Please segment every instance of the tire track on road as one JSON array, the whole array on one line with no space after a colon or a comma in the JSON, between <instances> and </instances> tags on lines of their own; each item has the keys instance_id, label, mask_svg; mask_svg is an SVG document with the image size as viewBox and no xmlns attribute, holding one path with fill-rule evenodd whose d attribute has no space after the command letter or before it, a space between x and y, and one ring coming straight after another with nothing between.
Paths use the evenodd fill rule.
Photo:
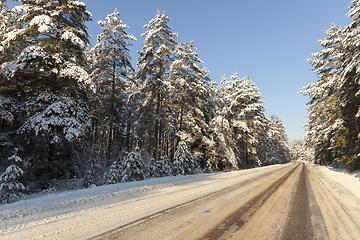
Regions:
<instances>
[{"instance_id":1,"label":"tire track on road","mask_svg":"<svg viewBox=\"0 0 360 240\"><path fill-rule=\"evenodd\" d=\"M311 222L311 213L309 203L307 186L306 181L306 167L304 163L301 163L301 171L295 194L293 198L289 213L289 218L284 228L282 239L284 240L291 239L313 239L313 228Z\"/></svg>"},{"instance_id":2,"label":"tire track on road","mask_svg":"<svg viewBox=\"0 0 360 240\"><path fill-rule=\"evenodd\" d=\"M228 231L231 229L238 229L242 227L250 218L267 200L290 176L301 164L297 164L296 166L291 169L279 179L272 184L270 186L254 197L236 211L231 214L220 224L216 227L206 233L201 239L218 239Z\"/></svg>"},{"instance_id":3,"label":"tire track on road","mask_svg":"<svg viewBox=\"0 0 360 240\"><path fill-rule=\"evenodd\" d=\"M194 199L175 206L170 207L163 210L147 216L128 223L88 239L118 239L119 236L127 236L127 233L137 231L134 229L143 228L147 228L146 225L152 225L151 221L156 221L156 219L165 217L166 216L177 216L180 211L183 215L187 212L192 212L194 207L198 205L203 205L204 203L225 195L232 192L237 189L242 188L252 183L254 179L250 179L238 183L238 184L227 187L220 190L216 191L210 193ZM257 177L258 178L265 178L270 175L274 174L274 172L269 172Z\"/></svg>"}]
</instances>

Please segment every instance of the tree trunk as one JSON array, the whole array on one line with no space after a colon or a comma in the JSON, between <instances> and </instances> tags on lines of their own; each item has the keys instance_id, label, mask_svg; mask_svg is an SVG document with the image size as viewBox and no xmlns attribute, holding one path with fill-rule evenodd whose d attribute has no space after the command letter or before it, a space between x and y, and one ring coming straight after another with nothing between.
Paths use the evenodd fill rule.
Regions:
<instances>
[{"instance_id":1,"label":"tree trunk","mask_svg":"<svg viewBox=\"0 0 360 240\"><path fill-rule=\"evenodd\" d=\"M129 153L131 148L131 146L130 148L131 136L131 123L130 118L127 123L126 138L126 148Z\"/></svg>"},{"instance_id":2,"label":"tree trunk","mask_svg":"<svg viewBox=\"0 0 360 240\"><path fill-rule=\"evenodd\" d=\"M163 122L162 115L160 115L159 124L159 136L158 145L159 153L158 160L163 154L163 137L164 139L163 132ZM162 111L162 106L163 102L162 101L162 97L160 100L160 114Z\"/></svg>"},{"instance_id":3,"label":"tree trunk","mask_svg":"<svg viewBox=\"0 0 360 240\"><path fill-rule=\"evenodd\" d=\"M48 159L49 162L53 162L55 158L55 144L53 143L49 143L49 146Z\"/></svg>"},{"instance_id":4,"label":"tree trunk","mask_svg":"<svg viewBox=\"0 0 360 240\"><path fill-rule=\"evenodd\" d=\"M156 113L155 128L154 151L153 156L155 160L158 160L158 155L159 137L159 130L160 116L161 96L159 92L157 95Z\"/></svg>"},{"instance_id":5,"label":"tree trunk","mask_svg":"<svg viewBox=\"0 0 360 240\"><path fill-rule=\"evenodd\" d=\"M111 108L111 113L109 129L108 144L108 159L110 160L112 149L113 131L113 127L115 107L115 83L116 73L115 75L116 67L116 63L115 61L116 53L114 49L113 54L113 59L114 57L113 64L113 68L112 85L112 89Z\"/></svg>"}]
</instances>

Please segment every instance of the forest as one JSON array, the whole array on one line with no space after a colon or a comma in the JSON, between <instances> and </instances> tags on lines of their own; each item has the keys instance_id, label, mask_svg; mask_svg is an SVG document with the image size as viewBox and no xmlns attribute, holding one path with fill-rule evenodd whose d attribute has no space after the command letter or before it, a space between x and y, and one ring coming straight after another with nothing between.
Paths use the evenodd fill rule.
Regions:
<instances>
[{"instance_id":1,"label":"forest","mask_svg":"<svg viewBox=\"0 0 360 240\"><path fill-rule=\"evenodd\" d=\"M51 179L67 180L83 178L83 187L87 187L138 180L155 177L231 170L287 162L291 159L285 126L277 116L266 116L263 97L250 77L239 77L236 72L228 78L224 74L218 85L210 75L197 53L193 42L177 42L177 33L172 32L168 14L159 12L144 27L143 40L145 45L138 52L137 66L132 66L129 48L137 38L129 33L130 29L120 18L120 13L116 10L97 22L102 31L97 37L97 43L92 47L86 21L92 21L91 14L84 3L72 0L52 1L36 0L24 0L16 7L9 9L5 0L0 0L0 177L2 201L6 202L22 193L31 193L53 188ZM354 89L356 82L343 82ZM341 116L341 106L339 108L335 116ZM356 70L349 70L347 74L356 74ZM307 127L309 133L315 119ZM305 93L311 93L310 85ZM336 100L332 97L325 102ZM353 109L351 104L345 108ZM330 46L338 46L336 42Z\"/></svg>"},{"instance_id":2,"label":"forest","mask_svg":"<svg viewBox=\"0 0 360 240\"><path fill-rule=\"evenodd\" d=\"M309 59L312 69L318 76L318 81L307 85L300 94L309 96L307 122L305 126L305 142L306 148L312 148L314 156L315 162L322 165L330 165L339 166L348 170L352 171L360 169L360 80L359 70L360 56L360 36L359 32L360 22L360 17L359 13L360 5L360 1L352 1L347 17L351 19L351 23L344 27L332 24L330 28L325 31L325 38L318 41L323 50L312 54L312 58Z\"/></svg>"}]
</instances>

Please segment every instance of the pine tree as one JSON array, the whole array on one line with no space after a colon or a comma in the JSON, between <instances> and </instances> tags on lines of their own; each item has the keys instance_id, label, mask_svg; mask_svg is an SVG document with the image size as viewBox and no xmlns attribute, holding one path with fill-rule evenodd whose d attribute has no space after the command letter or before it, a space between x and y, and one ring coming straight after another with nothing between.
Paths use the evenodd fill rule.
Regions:
<instances>
[{"instance_id":1,"label":"pine tree","mask_svg":"<svg viewBox=\"0 0 360 240\"><path fill-rule=\"evenodd\" d=\"M144 170L144 166L142 160L142 159L139 148L135 148L135 150L134 151L129 153L124 162L124 166L122 182L127 182L143 180L145 177L145 175L143 171Z\"/></svg>"},{"instance_id":2,"label":"pine tree","mask_svg":"<svg viewBox=\"0 0 360 240\"><path fill-rule=\"evenodd\" d=\"M184 174L188 175L189 174L194 174L200 172L200 167L196 161L195 160L191 152L188 148L187 144L183 141L180 141L176 149L176 150L174 158L174 162L179 162L184 170Z\"/></svg>"},{"instance_id":3,"label":"pine tree","mask_svg":"<svg viewBox=\"0 0 360 240\"><path fill-rule=\"evenodd\" d=\"M136 41L135 37L127 33L125 29L130 28L125 24L123 24L120 18L120 13L115 9L114 13L110 14L106 17L106 21L99 21L98 24L101 24L102 32L97 38L98 42L91 51L93 52L95 60L95 65L92 74L93 81L97 84L99 97L100 100L99 105L103 107L109 105L108 111L102 118L109 119L108 126L108 145L107 154L109 159L112 151L114 124L115 118L120 118L119 113L123 111L123 107L125 103L124 91L126 82L124 80L129 79L130 71L134 71L131 64L131 59L128 47L132 45L130 41L132 40Z\"/></svg>"},{"instance_id":4,"label":"pine tree","mask_svg":"<svg viewBox=\"0 0 360 240\"><path fill-rule=\"evenodd\" d=\"M153 19L143 27L150 29L141 35L145 36L144 45L140 54L137 64L138 71L137 76L140 88L141 96L143 100L143 105L141 108L141 113L140 120L142 124L141 129L142 135L147 135L148 139L143 140L151 142L147 149L153 152L153 156L157 161L161 154L161 147L163 144L163 133L168 123L167 110L166 106L168 97L168 78L171 63L174 61L174 51L177 44L176 39L177 34L172 32L168 24L169 18L164 11L161 15L161 13L158 11L154 19Z\"/></svg>"},{"instance_id":5,"label":"pine tree","mask_svg":"<svg viewBox=\"0 0 360 240\"><path fill-rule=\"evenodd\" d=\"M22 141L23 147L29 151L34 163L31 170L36 179L63 177L67 175L77 160L69 157L71 150L74 154L74 142L85 134L90 125L87 103L87 90L92 84L86 70L87 65L84 52L85 47L89 44L89 35L84 22L90 20L91 14L87 11L84 3L70 0L54 1L36 1L24 0L20 6L15 7L15 12L23 13L17 21L21 24L20 29L14 29L6 34L2 40L1 45L7 48L14 45L19 47L19 53L13 61L7 61L1 65L0 78L2 86L0 92L1 96L15 98L15 111L20 119L16 128L18 141ZM45 171L40 168L47 166ZM57 166L62 166L60 170Z\"/></svg>"},{"instance_id":6,"label":"pine tree","mask_svg":"<svg viewBox=\"0 0 360 240\"><path fill-rule=\"evenodd\" d=\"M2 43L6 37L6 35L15 29L19 28L22 25L17 22L18 17L19 19L19 14L15 12L9 10L9 9L6 4L6 1L2 0L0 2L0 57L0 65L5 62L14 60L14 59L19 53L19 45L15 44L11 45L11 48L10 46L6 46Z\"/></svg>"},{"instance_id":7,"label":"pine tree","mask_svg":"<svg viewBox=\"0 0 360 240\"><path fill-rule=\"evenodd\" d=\"M117 160L112 163L105 176L105 184L114 184L122 182L123 175L124 169L124 156L120 156Z\"/></svg>"},{"instance_id":8,"label":"pine tree","mask_svg":"<svg viewBox=\"0 0 360 240\"><path fill-rule=\"evenodd\" d=\"M161 160L157 161L156 161L153 159L151 159L147 168L147 178L155 178L169 176L172 174L171 167L167 158L165 157L161 157Z\"/></svg>"},{"instance_id":9,"label":"pine tree","mask_svg":"<svg viewBox=\"0 0 360 240\"><path fill-rule=\"evenodd\" d=\"M101 186L103 183L103 173L102 168L99 161L98 157L94 157L96 158L90 158L88 161L88 166L82 183L83 187L88 188L94 186Z\"/></svg>"},{"instance_id":10,"label":"pine tree","mask_svg":"<svg viewBox=\"0 0 360 240\"><path fill-rule=\"evenodd\" d=\"M9 166L8 166L4 173L1 174L0 179L0 200L5 203L9 203L9 201L21 197L21 192L22 194L25 190L25 186L18 180L20 176L24 173L22 169L16 165L14 164L21 161L22 163L22 159L18 156L17 151L18 153L18 149L15 149L15 153L11 157L7 158L15 163Z\"/></svg>"},{"instance_id":11,"label":"pine tree","mask_svg":"<svg viewBox=\"0 0 360 240\"><path fill-rule=\"evenodd\" d=\"M267 165L272 164L283 163L287 162L291 160L289 144L288 143L288 139L285 127L281 119L276 116L272 115L272 116L268 117L267 132L267 144L266 156L264 164Z\"/></svg>"},{"instance_id":12,"label":"pine tree","mask_svg":"<svg viewBox=\"0 0 360 240\"><path fill-rule=\"evenodd\" d=\"M170 114L174 120L173 128L174 128L179 141L185 141L191 148L194 152L199 153L202 149L209 137L209 127L205 110L211 100L210 96L209 83L206 77L206 71L202 66L203 63L194 50L197 49L193 46L193 42L179 44L176 48L176 58L171 65L170 70L169 81L171 85L170 96L170 102L169 106L172 111L169 110Z\"/></svg>"},{"instance_id":13,"label":"pine tree","mask_svg":"<svg viewBox=\"0 0 360 240\"><path fill-rule=\"evenodd\" d=\"M329 150L333 147L333 141L341 128L340 113L340 100L338 95L339 91L336 89L342 69L340 63L344 57L343 54L342 28L333 24L325 33L327 36L323 40L319 40L320 45L325 49L311 55L315 58L309 60L313 67L312 70L318 74L319 81L303 87L307 89L298 93L309 96L310 99L308 103L308 120L305 126L305 139L308 145L313 146L316 152L315 158L318 163L326 165L332 163L333 159L333 150Z\"/></svg>"},{"instance_id":14,"label":"pine tree","mask_svg":"<svg viewBox=\"0 0 360 240\"><path fill-rule=\"evenodd\" d=\"M360 168L360 89L358 65L360 61L359 51L359 47L360 38L358 33L360 25L360 0L354 0L347 15L350 18L352 18L352 22L343 29L342 36L343 49L341 49L343 55L339 63L342 70L339 77L339 81L336 86L338 93L341 111L341 123L340 134L337 139L334 147L335 151L335 158L338 163L352 171Z\"/></svg>"},{"instance_id":15,"label":"pine tree","mask_svg":"<svg viewBox=\"0 0 360 240\"><path fill-rule=\"evenodd\" d=\"M252 80L248 77L241 79L239 78L236 72L235 75L231 76L232 82L227 98L225 109L228 113L231 124L234 129L234 136L238 150L242 153L241 159L243 164L248 167L252 166L252 161L255 161L260 167L261 162L257 156L256 149L259 137L263 132L264 126L266 121L264 113L263 98Z\"/></svg>"},{"instance_id":16,"label":"pine tree","mask_svg":"<svg viewBox=\"0 0 360 240\"><path fill-rule=\"evenodd\" d=\"M216 157L216 159L212 159L213 165L217 168L221 170L230 169L238 169L238 161L237 157L238 155L238 151L235 145L234 133L230 127L229 122L223 115L224 115L221 111L218 116L217 116L211 121L210 125L213 144L211 144L213 150L210 159Z\"/></svg>"},{"instance_id":17,"label":"pine tree","mask_svg":"<svg viewBox=\"0 0 360 240\"><path fill-rule=\"evenodd\" d=\"M322 164L330 164L334 160L341 166L353 170L360 168L360 141L359 137L360 129L359 108L360 104L359 95L359 86L357 66L360 59L358 47L359 43L358 28L360 24L359 11L360 2L355 0L350 7L351 9L347 15L353 20L350 24L343 28L333 25L326 31L327 37L318 43L325 48L318 53L312 54L315 58L310 60L313 67L313 71L317 73L319 80L306 86L306 90L301 93L310 97L308 112L308 122L306 126L306 139L307 143L315 148L315 155L316 161Z\"/></svg>"}]
</instances>

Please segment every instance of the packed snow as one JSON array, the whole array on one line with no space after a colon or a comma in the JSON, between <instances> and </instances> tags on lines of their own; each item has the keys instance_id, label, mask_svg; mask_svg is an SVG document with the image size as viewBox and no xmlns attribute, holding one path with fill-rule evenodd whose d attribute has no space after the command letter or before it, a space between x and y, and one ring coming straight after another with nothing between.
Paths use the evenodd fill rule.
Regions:
<instances>
[{"instance_id":1,"label":"packed snow","mask_svg":"<svg viewBox=\"0 0 360 240\"><path fill-rule=\"evenodd\" d=\"M238 174L240 171L244 173L251 171L258 171L265 168L275 168L280 165L273 165L254 169L242 170L231 172L222 172L207 174L203 173L199 174L183 176L173 176L158 178L153 178L140 181L99 186L94 186L90 188L49 193L45 192L35 194L28 196L24 196L21 200L7 204L0 205L0 234L19 229L67 217L87 209L96 209L108 205L130 201L180 189L181 188L187 188L196 184L201 184L208 183L212 181L220 181L225 178L231 178L233 174ZM337 179L337 182L360 198L360 173L354 173L350 174L340 169L330 167L316 166L327 176L332 179ZM78 180L78 186L82 181Z\"/></svg>"},{"instance_id":2,"label":"packed snow","mask_svg":"<svg viewBox=\"0 0 360 240\"><path fill-rule=\"evenodd\" d=\"M21 200L7 204L0 205L0 234L16 229L20 229L29 226L39 224L56 219L64 217L75 212L91 208L95 208L110 204L133 200L139 198L143 198L147 196L174 190L174 188L182 187L186 187L186 184L198 181L204 181L208 176L220 175L225 173L218 173L214 174L202 174L182 176L175 176L149 179L142 181L115 184L99 186L94 186L90 188L65 191L61 191L49 193L45 191L30 195L25 195ZM78 180L77 185L81 185L82 180Z\"/></svg>"}]
</instances>

